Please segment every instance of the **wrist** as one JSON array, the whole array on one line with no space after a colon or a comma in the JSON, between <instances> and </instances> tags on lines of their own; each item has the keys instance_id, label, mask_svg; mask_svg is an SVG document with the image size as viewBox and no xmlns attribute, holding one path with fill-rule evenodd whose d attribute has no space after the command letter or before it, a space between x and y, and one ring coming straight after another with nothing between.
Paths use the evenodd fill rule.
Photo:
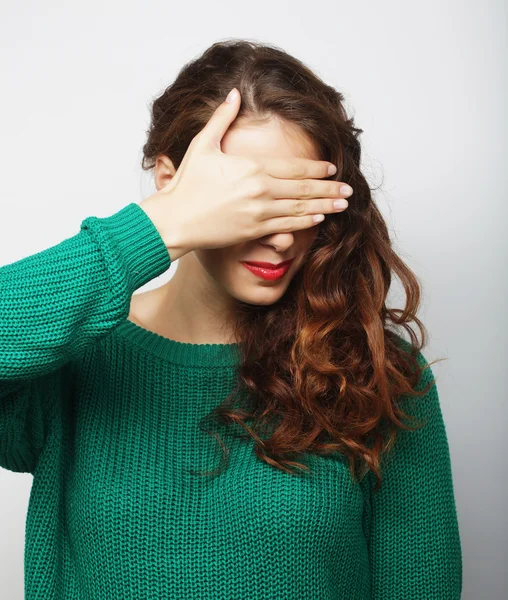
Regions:
<instances>
[{"instance_id":1,"label":"wrist","mask_svg":"<svg viewBox=\"0 0 508 600\"><path fill-rule=\"evenodd\" d=\"M155 202L152 195L139 203L140 207L151 220L157 230L167 249L172 263L189 251L178 237L177 226L176 228L167 215L163 215L160 207L160 203Z\"/></svg>"}]
</instances>

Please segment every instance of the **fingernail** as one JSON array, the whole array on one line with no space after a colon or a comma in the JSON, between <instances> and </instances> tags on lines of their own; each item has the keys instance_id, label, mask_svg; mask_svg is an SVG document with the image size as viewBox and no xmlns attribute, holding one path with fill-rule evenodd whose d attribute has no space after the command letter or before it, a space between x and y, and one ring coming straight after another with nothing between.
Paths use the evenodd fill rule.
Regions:
<instances>
[{"instance_id":1,"label":"fingernail","mask_svg":"<svg viewBox=\"0 0 508 600\"><path fill-rule=\"evenodd\" d=\"M348 201L344 199L339 199L341 200L335 200L333 203L333 205L335 209L346 208L348 205Z\"/></svg>"},{"instance_id":2,"label":"fingernail","mask_svg":"<svg viewBox=\"0 0 508 600\"><path fill-rule=\"evenodd\" d=\"M226 99L227 104L228 103L233 103L236 98L238 94L238 92L235 87L229 93Z\"/></svg>"},{"instance_id":3,"label":"fingernail","mask_svg":"<svg viewBox=\"0 0 508 600\"><path fill-rule=\"evenodd\" d=\"M340 187L340 192L342 195L346 195L348 196L352 194L353 193L353 189L348 185L344 185Z\"/></svg>"},{"instance_id":4,"label":"fingernail","mask_svg":"<svg viewBox=\"0 0 508 600\"><path fill-rule=\"evenodd\" d=\"M331 164L328 167L328 175L333 175L337 172L337 168L335 165Z\"/></svg>"}]
</instances>

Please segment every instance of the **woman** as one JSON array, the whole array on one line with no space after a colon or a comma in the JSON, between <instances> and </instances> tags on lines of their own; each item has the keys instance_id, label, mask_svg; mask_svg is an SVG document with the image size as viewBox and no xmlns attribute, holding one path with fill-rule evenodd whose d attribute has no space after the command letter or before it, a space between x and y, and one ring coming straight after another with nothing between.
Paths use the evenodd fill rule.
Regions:
<instances>
[{"instance_id":1,"label":"woman","mask_svg":"<svg viewBox=\"0 0 508 600\"><path fill-rule=\"evenodd\" d=\"M109 217L87 217L76 235L51 248L0 269L0 464L6 469L34 474L27 519L25 559L26 599L232 598L237 599L460 599L462 580L461 550L447 437L432 371L422 353L426 330L417 317L421 289L415 276L392 249L387 228L360 170L360 132L343 108L343 97L296 59L273 46L232 39L217 43L181 70L176 79L155 102L142 167L153 170L157 191L139 204L131 203ZM407 296L403 310L385 306L393 273L400 278ZM176 275L152 292L133 293L164 272L180 257ZM409 322L420 327L420 343Z\"/></svg>"}]
</instances>

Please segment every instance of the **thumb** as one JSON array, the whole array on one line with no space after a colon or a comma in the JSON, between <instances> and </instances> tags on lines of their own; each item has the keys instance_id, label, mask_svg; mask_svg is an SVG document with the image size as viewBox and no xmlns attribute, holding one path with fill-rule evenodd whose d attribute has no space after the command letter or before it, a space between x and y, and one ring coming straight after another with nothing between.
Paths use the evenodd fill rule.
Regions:
<instances>
[{"instance_id":1,"label":"thumb","mask_svg":"<svg viewBox=\"0 0 508 600\"><path fill-rule=\"evenodd\" d=\"M241 103L240 92L234 87L229 93L225 101L218 106L203 129L201 133L206 143L210 143L220 149L220 142L231 124L237 116Z\"/></svg>"}]
</instances>

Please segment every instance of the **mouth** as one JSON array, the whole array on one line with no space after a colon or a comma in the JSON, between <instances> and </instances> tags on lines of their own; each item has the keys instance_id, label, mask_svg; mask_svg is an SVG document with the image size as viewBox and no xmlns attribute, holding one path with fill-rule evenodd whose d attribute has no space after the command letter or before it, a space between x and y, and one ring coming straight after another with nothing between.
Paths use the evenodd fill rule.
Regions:
<instances>
[{"instance_id":1,"label":"mouth","mask_svg":"<svg viewBox=\"0 0 508 600\"><path fill-rule=\"evenodd\" d=\"M242 261L242 264L255 275L266 280L276 280L282 278L288 271L294 259L294 258L277 264L255 261Z\"/></svg>"}]
</instances>

